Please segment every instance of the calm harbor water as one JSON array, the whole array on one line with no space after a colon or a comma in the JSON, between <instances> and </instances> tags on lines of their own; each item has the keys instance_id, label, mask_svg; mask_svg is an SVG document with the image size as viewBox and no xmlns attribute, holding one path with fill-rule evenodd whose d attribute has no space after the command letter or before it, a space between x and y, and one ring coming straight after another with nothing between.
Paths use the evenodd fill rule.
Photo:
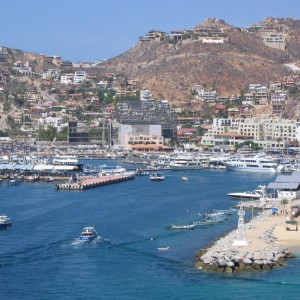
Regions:
<instances>
[{"instance_id":1,"label":"calm harbor water","mask_svg":"<svg viewBox=\"0 0 300 300\"><path fill-rule=\"evenodd\" d=\"M269 272L261 272L238 274L218 274L202 272L194 269L193 258L198 250L205 247L220 235L228 232L237 226L237 215L233 214L222 223L197 227L193 230L177 231L166 229L169 224L187 224L198 219L198 214L215 209L227 209L238 202L225 195L229 192L251 190L262 184L266 184L276 178L272 175L243 173L214 170L189 171L189 181L184 181L180 178L186 172L166 171L166 180L162 182L151 182L147 176L136 177L135 180L80 192L74 191L58 191L54 189L54 183L23 183L19 186L8 186L4 180L1 185L0 212L12 217L13 227L0 231L0 277L1 299L206 299L264 299L269 296L278 299L298 299L298 290L300 286L300 257L288 261L288 266ZM78 240L83 226L95 226L100 237L91 243L83 243ZM157 247L170 247L168 251L158 252ZM103 164L103 161L83 161L86 163ZM111 164L119 162L107 162Z\"/></svg>"}]
</instances>

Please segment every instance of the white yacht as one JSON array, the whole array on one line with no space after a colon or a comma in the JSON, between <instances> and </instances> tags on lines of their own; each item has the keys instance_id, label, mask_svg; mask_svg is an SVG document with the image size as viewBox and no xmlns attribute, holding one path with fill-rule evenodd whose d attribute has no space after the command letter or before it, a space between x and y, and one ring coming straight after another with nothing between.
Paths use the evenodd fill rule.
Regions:
<instances>
[{"instance_id":1,"label":"white yacht","mask_svg":"<svg viewBox=\"0 0 300 300\"><path fill-rule=\"evenodd\" d=\"M230 170L239 171L258 172L262 172L275 173L281 171L281 166L277 163L275 161L272 157L264 156L260 154L259 155L251 156L234 157L230 159L229 159L223 163L229 171Z\"/></svg>"},{"instance_id":2,"label":"white yacht","mask_svg":"<svg viewBox=\"0 0 300 300\"><path fill-rule=\"evenodd\" d=\"M198 170L203 169L203 166L201 162L192 158L184 157L186 158L180 158L176 159L173 161L171 161L169 165L171 170Z\"/></svg>"},{"instance_id":3,"label":"white yacht","mask_svg":"<svg viewBox=\"0 0 300 300\"><path fill-rule=\"evenodd\" d=\"M59 166L63 171L63 169L70 170L70 169L75 170L79 170L81 171L83 167L83 164L80 164L78 161L77 157L72 155L55 155L53 158L51 163L55 166L55 169L58 169Z\"/></svg>"},{"instance_id":4,"label":"white yacht","mask_svg":"<svg viewBox=\"0 0 300 300\"><path fill-rule=\"evenodd\" d=\"M252 191L238 192L232 193L228 193L227 195L234 198L244 199L257 200L263 198L266 194L266 186L264 185L259 185L258 188Z\"/></svg>"}]
</instances>

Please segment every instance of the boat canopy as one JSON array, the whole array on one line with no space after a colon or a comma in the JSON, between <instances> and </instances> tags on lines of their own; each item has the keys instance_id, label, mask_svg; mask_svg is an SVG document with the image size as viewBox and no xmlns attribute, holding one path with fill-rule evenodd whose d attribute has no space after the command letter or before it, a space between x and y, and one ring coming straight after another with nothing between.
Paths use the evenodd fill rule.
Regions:
<instances>
[{"instance_id":1,"label":"boat canopy","mask_svg":"<svg viewBox=\"0 0 300 300\"><path fill-rule=\"evenodd\" d=\"M52 165L40 164L38 164L34 166L33 170L38 171L48 170L52 170L54 166Z\"/></svg>"},{"instance_id":2,"label":"boat canopy","mask_svg":"<svg viewBox=\"0 0 300 300\"><path fill-rule=\"evenodd\" d=\"M0 169L6 169L13 170L14 168L14 164L0 164Z\"/></svg>"},{"instance_id":3,"label":"boat canopy","mask_svg":"<svg viewBox=\"0 0 300 300\"><path fill-rule=\"evenodd\" d=\"M74 170L79 169L75 166L63 165L56 165L51 167L54 167L51 169L56 170L63 170L61 171L66 170Z\"/></svg>"},{"instance_id":4,"label":"boat canopy","mask_svg":"<svg viewBox=\"0 0 300 300\"><path fill-rule=\"evenodd\" d=\"M32 170L35 165L31 164L18 164L14 166L14 169L19 170Z\"/></svg>"}]
</instances>

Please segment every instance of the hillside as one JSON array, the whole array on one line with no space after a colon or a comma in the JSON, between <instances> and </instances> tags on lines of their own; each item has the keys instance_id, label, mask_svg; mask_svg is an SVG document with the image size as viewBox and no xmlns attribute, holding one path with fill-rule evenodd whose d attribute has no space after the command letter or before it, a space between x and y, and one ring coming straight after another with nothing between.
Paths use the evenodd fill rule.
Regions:
<instances>
[{"instance_id":1,"label":"hillside","mask_svg":"<svg viewBox=\"0 0 300 300\"><path fill-rule=\"evenodd\" d=\"M150 89L155 99L168 99L174 107L179 106L194 110L213 111L213 109L201 104L191 104L193 84L200 84L207 89L216 89L218 96L229 96L240 95L242 91L246 93L249 83L268 83L272 81L280 81L284 75L290 75L293 71L283 64L294 63L300 67L300 20L288 18L274 18L270 17L258 23L243 29L234 27L219 19L210 18L191 29L174 31L168 33L152 30L139 40L134 47L116 57L105 61L95 67L83 69L88 73L98 73L97 79L104 78L109 74L119 75L115 83L115 87L122 86L122 82L118 82L118 78L125 79L138 79L137 90ZM0 74L17 75L10 78L9 84L5 84L5 97L0 95L1 103L8 94L16 94L26 89L20 88L20 84L27 85L27 91L32 87L39 87L42 80L33 81L31 77L24 78L13 68L16 61L28 61L33 72L40 74L50 69L60 69L61 73L72 70L72 63L60 61L59 63L49 60L45 55L7 48L6 61L0 61ZM285 51L269 47L263 42L262 33L268 34L271 32L281 34L285 40ZM285 116L291 116L288 110L293 111L294 102L289 102L286 106ZM256 107L255 111L267 115L267 108Z\"/></svg>"},{"instance_id":2,"label":"hillside","mask_svg":"<svg viewBox=\"0 0 300 300\"><path fill-rule=\"evenodd\" d=\"M260 37L251 31L235 28L218 19L208 19L204 23L196 25L194 29L206 27L222 27L226 41L219 44L207 44L199 40L187 39L174 42L169 39L155 40L145 43L139 43L128 51L101 64L100 73L108 72L125 74L129 78L138 78L142 88L151 90L156 98L168 99L174 103L184 102L191 98L191 86L197 83L217 88L218 94L227 95L239 94L250 83L265 83L282 77L291 72L282 64L300 60L300 21L291 19L279 19L281 23L288 27L289 33L286 51L273 49L265 45ZM268 18L264 22L274 22L274 18Z\"/></svg>"}]
</instances>

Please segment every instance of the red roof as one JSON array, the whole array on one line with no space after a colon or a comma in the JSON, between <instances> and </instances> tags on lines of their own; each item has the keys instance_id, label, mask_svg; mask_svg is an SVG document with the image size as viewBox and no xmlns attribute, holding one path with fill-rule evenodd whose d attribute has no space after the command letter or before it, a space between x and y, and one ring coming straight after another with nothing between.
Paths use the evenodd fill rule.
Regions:
<instances>
[{"instance_id":1,"label":"red roof","mask_svg":"<svg viewBox=\"0 0 300 300\"><path fill-rule=\"evenodd\" d=\"M184 128L177 131L178 136L179 135L187 133L190 133L197 132L197 129L195 128Z\"/></svg>"},{"instance_id":2,"label":"red roof","mask_svg":"<svg viewBox=\"0 0 300 300\"><path fill-rule=\"evenodd\" d=\"M221 104L219 104L215 106L215 109L222 110L226 109L226 106Z\"/></svg>"}]
</instances>

